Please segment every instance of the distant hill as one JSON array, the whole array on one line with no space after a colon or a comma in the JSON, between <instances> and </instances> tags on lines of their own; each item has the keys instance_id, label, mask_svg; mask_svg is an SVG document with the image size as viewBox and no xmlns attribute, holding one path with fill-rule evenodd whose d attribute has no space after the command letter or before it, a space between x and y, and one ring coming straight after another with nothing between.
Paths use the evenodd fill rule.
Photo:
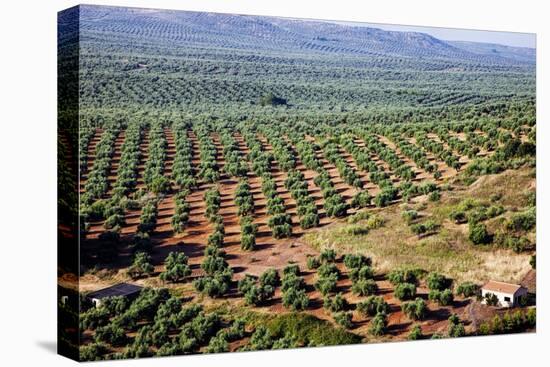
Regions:
<instances>
[{"instance_id":1,"label":"distant hill","mask_svg":"<svg viewBox=\"0 0 550 367\"><path fill-rule=\"evenodd\" d=\"M299 20L286 18L199 12L109 7L81 6L81 25L85 30L102 32L125 33L130 37L139 37L143 40L150 39L160 42L202 44L211 47L306 52L310 53L415 57L424 58L440 58L460 60L473 60L490 63L504 63L529 61L527 57L520 57L520 52L501 46L495 53L483 45L455 44L446 42L424 33L388 31L370 27L346 25L320 21Z\"/></svg>"},{"instance_id":2,"label":"distant hill","mask_svg":"<svg viewBox=\"0 0 550 367\"><path fill-rule=\"evenodd\" d=\"M530 56L512 48L448 43L425 33L388 31L375 28L328 22L271 17L180 11L93 6L83 5L78 8L80 12L79 52L80 64L80 107L96 117L98 109L133 109L140 111L147 109L175 110L198 116L217 115L241 120L249 117L286 114L294 116L325 116L344 113L362 116L367 111L409 109L462 108L465 112L472 106L491 104L499 106L524 101L533 102L535 93L535 66ZM61 18L59 27L75 27ZM264 96L273 96L267 104L262 102ZM454 115L443 113L449 119Z\"/></svg>"},{"instance_id":3,"label":"distant hill","mask_svg":"<svg viewBox=\"0 0 550 367\"><path fill-rule=\"evenodd\" d=\"M515 47L498 44L460 41L447 41L447 43L456 47L472 53L488 56L497 56L518 61L530 63L534 64L536 61L536 49L524 47Z\"/></svg>"}]
</instances>

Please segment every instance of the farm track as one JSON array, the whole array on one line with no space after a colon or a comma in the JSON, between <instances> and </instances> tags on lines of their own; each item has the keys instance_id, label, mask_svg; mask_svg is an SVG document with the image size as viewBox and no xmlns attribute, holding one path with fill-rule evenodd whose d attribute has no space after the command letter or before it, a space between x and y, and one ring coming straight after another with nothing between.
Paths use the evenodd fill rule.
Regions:
<instances>
[{"instance_id":1,"label":"farm track","mask_svg":"<svg viewBox=\"0 0 550 367\"><path fill-rule=\"evenodd\" d=\"M158 218L157 227L155 232L152 237L155 242L154 252L152 253L153 263L157 272L163 270L163 263L166 257L170 252L177 251L184 252L189 258L189 263L192 269L192 273L191 277L195 278L203 274L200 265L206 245L206 240L213 228L205 216L206 206L203 198L206 191L213 186L210 184L200 183L196 189L192 190L186 198L190 206L190 218L184 229L184 233L178 234L174 233L171 226L171 219L174 213L174 194L167 195L159 205L159 217L162 209L165 218ZM192 164L195 169L200 164L198 140L193 131L188 131L188 137L192 147ZM175 146L173 132L165 130L168 145L167 156L171 155L172 158L165 168L165 174L172 171L173 161L175 154Z\"/></svg>"}]
</instances>

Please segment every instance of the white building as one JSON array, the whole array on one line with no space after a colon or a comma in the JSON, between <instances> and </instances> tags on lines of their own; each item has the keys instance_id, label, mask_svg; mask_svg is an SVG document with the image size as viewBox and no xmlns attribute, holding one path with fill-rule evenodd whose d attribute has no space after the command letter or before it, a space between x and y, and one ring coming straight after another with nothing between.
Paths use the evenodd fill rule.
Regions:
<instances>
[{"instance_id":1,"label":"white building","mask_svg":"<svg viewBox=\"0 0 550 367\"><path fill-rule=\"evenodd\" d=\"M122 296L127 298L132 299L138 296L142 289L142 287L133 284L125 283L121 283L102 289L96 291L88 294L87 296L91 301L95 307L101 306L103 299L110 297Z\"/></svg>"},{"instance_id":2,"label":"white building","mask_svg":"<svg viewBox=\"0 0 550 367\"><path fill-rule=\"evenodd\" d=\"M513 284L495 281L490 281L481 288L481 290L484 304L485 302L485 298L487 294L491 294L495 295L498 299L500 306L505 307L513 307L519 304L520 297L526 296L528 292L527 288L520 285Z\"/></svg>"}]
</instances>

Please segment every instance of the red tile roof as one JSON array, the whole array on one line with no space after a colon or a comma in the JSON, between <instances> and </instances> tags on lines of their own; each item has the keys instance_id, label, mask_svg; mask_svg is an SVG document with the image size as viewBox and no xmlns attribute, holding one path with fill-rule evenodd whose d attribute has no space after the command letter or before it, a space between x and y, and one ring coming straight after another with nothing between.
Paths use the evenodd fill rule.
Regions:
<instances>
[{"instance_id":1,"label":"red tile roof","mask_svg":"<svg viewBox=\"0 0 550 367\"><path fill-rule=\"evenodd\" d=\"M490 280L492 281L487 282L482 288L482 290L486 290L487 291L504 293L513 294L517 292L523 286L519 285L502 282L494 281Z\"/></svg>"}]
</instances>

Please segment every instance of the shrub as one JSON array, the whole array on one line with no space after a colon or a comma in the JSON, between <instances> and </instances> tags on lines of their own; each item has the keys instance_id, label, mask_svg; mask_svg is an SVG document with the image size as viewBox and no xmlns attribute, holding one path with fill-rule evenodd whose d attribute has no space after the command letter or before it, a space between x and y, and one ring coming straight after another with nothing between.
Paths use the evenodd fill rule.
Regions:
<instances>
[{"instance_id":1,"label":"shrub","mask_svg":"<svg viewBox=\"0 0 550 367\"><path fill-rule=\"evenodd\" d=\"M336 254L335 250L331 249L326 249L322 251L319 257L320 261L323 263L331 263L335 262L336 258Z\"/></svg>"},{"instance_id":2,"label":"shrub","mask_svg":"<svg viewBox=\"0 0 550 367\"><path fill-rule=\"evenodd\" d=\"M466 335L465 329L463 323L460 322L460 320L456 314L454 314L449 317L449 322L448 333L449 337L461 337Z\"/></svg>"},{"instance_id":3,"label":"shrub","mask_svg":"<svg viewBox=\"0 0 550 367\"><path fill-rule=\"evenodd\" d=\"M296 264L288 264L283 270L283 275L287 275L291 274L298 275L300 274L300 270L298 265Z\"/></svg>"},{"instance_id":4,"label":"shrub","mask_svg":"<svg viewBox=\"0 0 550 367\"><path fill-rule=\"evenodd\" d=\"M300 225L302 229L307 229L319 226L320 221L317 213L310 212L303 215L300 219Z\"/></svg>"},{"instance_id":5,"label":"shrub","mask_svg":"<svg viewBox=\"0 0 550 367\"><path fill-rule=\"evenodd\" d=\"M349 312L339 311L341 312L335 312L333 316L335 321L341 326L347 329L351 328L353 326L352 321L352 314L353 313Z\"/></svg>"},{"instance_id":6,"label":"shrub","mask_svg":"<svg viewBox=\"0 0 550 367\"><path fill-rule=\"evenodd\" d=\"M469 223L469 238L472 243L477 245L482 244L487 244L491 242L491 237L487 231L486 227L484 224L480 223L475 224L471 223Z\"/></svg>"},{"instance_id":7,"label":"shrub","mask_svg":"<svg viewBox=\"0 0 550 367\"><path fill-rule=\"evenodd\" d=\"M416 301L406 302L401 305L402 310L410 319L417 320L421 320L425 318L428 311L427 306L424 300L420 298L416 298Z\"/></svg>"},{"instance_id":8,"label":"shrub","mask_svg":"<svg viewBox=\"0 0 550 367\"><path fill-rule=\"evenodd\" d=\"M466 221L466 214L464 211L460 210L453 210L450 214L449 216L451 220L458 224L467 222Z\"/></svg>"},{"instance_id":9,"label":"shrub","mask_svg":"<svg viewBox=\"0 0 550 367\"><path fill-rule=\"evenodd\" d=\"M440 290L440 291L450 287L451 283L451 280L440 274L438 273L432 272L427 275L426 281L427 285L430 290Z\"/></svg>"},{"instance_id":10,"label":"shrub","mask_svg":"<svg viewBox=\"0 0 550 367\"><path fill-rule=\"evenodd\" d=\"M342 295L342 293L337 293L334 297L326 296L324 297L323 302L323 307L328 310L332 312L337 312L345 310L348 306L349 305L347 301Z\"/></svg>"},{"instance_id":11,"label":"shrub","mask_svg":"<svg viewBox=\"0 0 550 367\"><path fill-rule=\"evenodd\" d=\"M273 288L277 287L280 283L280 278L278 272L274 269L272 268L265 271L260 276L259 280L261 285L269 285L273 287Z\"/></svg>"},{"instance_id":12,"label":"shrub","mask_svg":"<svg viewBox=\"0 0 550 367\"><path fill-rule=\"evenodd\" d=\"M391 271L387 276L388 279L392 284L397 285L402 283L406 283L417 284L418 280L418 276L421 272L421 269L397 269Z\"/></svg>"},{"instance_id":13,"label":"shrub","mask_svg":"<svg viewBox=\"0 0 550 367\"><path fill-rule=\"evenodd\" d=\"M418 218L418 212L415 210L406 210L401 213L401 215L402 217L407 224L411 224L414 220Z\"/></svg>"},{"instance_id":14,"label":"shrub","mask_svg":"<svg viewBox=\"0 0 550 367\"><path fill-rule=\"evenodd\" d=\"M322 277L319 277L315 284L316 289L318 289L321 294L326 295L335 292L337 288L338 275L334 273L332 273Z\"/></svg>"},{"instance_id":15,"label":"shrub","mask_svg":"<svg viewBox=\"0 0 550 367\"><path fill-rule=\"evenodd\" d=\"M372 198L368 192L366 191L361 191L354 195L354 196L351 203L351 207L356 208L363 208L367 207L371 205Z\"/></svg>"},{"instance_id":16,"label":"shrub","mask_svg":"<svg viewBox=\"0 0 550 367\"><path fill-rule=\"evenodd\" d=\"M470 282L463 282L457 287L456 292L459 295L461 295L465 297L470 297L478 295L480 289L478 285L474 283Z\"/></svg>"},{"instance_id":17,"label":"shrub","mask_svg":"<svg viewBox=\"0 0 550 367\"><path fill-rule=\"evenodd\" d=\"M256 243L255 235L253 234L243 234L241 237L241 249L245 250L246 251L251 251L255 249Z\"/></svg>"},{"instance_id":18,"label":"shrub","mask_svg":"<svg viewBox=\"0 0 550 367\"><path fill-rule=\"evenodd\" d=\"M135 254L134 259L132 265L128 268L127 272L130 277L134 279L144 276L148 276L152 274L155 269L151 263L151 256L144 252L139 252Z\"/></svg>"},{"instance_id":19,"label":"shrub","mask_svg":"<svg viewBox=\"0 0 550 367\"><path fill-rule=\"evenodd\" d=\"M490 293L486 293L485 298L485 303L489 306L497 306L499 303L498 297L494 294Z\"/></svg>"},{"instance_id":20,"label":"shrub","mask_svg":"<svg viewBox=\"0 0 550 367\"><path fill-rule=\"evenodd\" d=\"M211 338L208 345L205 350L206 353L219 353L228 352L229 350L229 344L226 338L226 337L225 333L218 333L215 337Z\"/></svg>"},{"instance_id":21,"label":"shrub","mask_svg":"<svg viewBox=\"0 0 550 367\"><path fill-rule=\"evenodd\" d=\"M350 279L354 282L358 281L359 280L364 280L371 279L374 277L374 273L373 269L369 266L365 265L360 268L352 268L349 274Z\"/></svg>"},{"instance_id":22,"label":"shrub","mask_svg":"<svg viewBox=\"0 0 550 367\"><path fill-rule=\"evenodd\" d=\"M441 195L439 191L434 191L430 193L428 197L429 201L436 202L440 200L441 196Z\"/></svg>"},{"instance_id":23,"label":"shrub","mask_svg":"<svg viewBox=\"0 0 550 367\"><path fill-rule=\"evenodd\" d=\"M97 343L108 343L114 346L120 346L124 345L127 340L126 332L120 327L116 326L113 324L109 324L109 325L98 327L95 332L94 337L94 341Z\"/></svg>"},{"instance_id":24,"label":"shrub","mask_svg":"<svg viewBox=\"0 0 550 367\"><path fill-rule=\"evenodd\" d=\"M394 292L396 297L401 301L406 300L413 299L416 295L416 285L409 283L401 283L396 286L396 287Z\"/></svg>"},{"instance_id":25,"label":"shrub","mask_svg":"<svg viewBox=\"0 0 550 367\"><path fill-rule=\"evenodd\" d=\"M309 303L309 299L307 295L305 290L303 289L290 288L290 289L283 293L282 299L283 301L283 306L292 310L292 311L303 310L307 309Z\"/></svg>"},{"instance_id":26,"label":"shrub","mask_svg":"<svg viewBox=\"0 0 550 367\"><path fill-rule=\"evenodd\" d=\"M374 316L379 313L389 314L390 310L389 304L384 301L383 297L379 296L369 296L366 300L358 303L357 305L357 309L361 314L370 316Z\"/></svg>"},{"instance_id":27,"label":"shrub","mask_svg":"<svg viewBox=\"0 0 550 367\"><path fill-rule=\"evenodd\" d=\"M409 340L418 340L422 338L423 337L422 332L420 325L414 325L409 334L408 337Z\"/></svg>"},{"instance_id":28,"label":"shrub","mask_svg":"<svg viewBox=\"0 0 550 367\"><path fill-rule=\"evenodd\" d=\"M200 292L214 298L221 296L227 293L230 287L233 273L232 273L231 269L227 268L226 269L219 271L214 272L212 275L205 276L198 279L193 282L196 289Z\"/></svg>"},{"instance_id":29,"label":"shrub","mask_svg":"<svg viewBox=\"0 0 550 367\"><path fill-rule=\"evenodd\" d=\"M359 254L353 255L355 254L346 254L344 257L343 262L344 260L344 265L350 270L355 269L359 269L364 266L370 266L371 264L371 259L363 255Z\"/></svg>"},{"instance_id":30,"label":"shrub","mask_svg":"<svg viewBox=\"0 0 550 367\"><path fill-rule=\"evenodd\" d=\"M323 263L317 270L317 274L321 277L325 277L330 275L331 274L335 274L339 276L340 272L337 267L334 263Z\"/></svg>"},{"instance_id":31,"label":"shrub","mask_svg":"<svg viewBox=\"0 0 550 367\"><path fill-rule=\"evenodd\" d=\"M454 297L452 292L450 289L446 289L442 291L436 290L431 290L428 297L429 299L438 303L443 306L446 306L452 304Z\"/></svg>"},{"instance_id":32,"label":"shrub","mask_svg":"<svg viewBox=\"0 0 550 367\"><path fill-rule=\"evenodd\" d=\"M371 230L377 229L383 226L383 225L385 221L380 215L373 215L368 218L366 223L366 227Z\"/></svg>"},{"instance_id":33,"label":"shrub","mask_svg":"<svg viewBox=\"0 0 550 367\"><path fill-rule=\"evenodd\" d=\"M379 336L384 335L387 331L387 319L385 314L381 313L379 313L372 319L370 328L369 329L369 333L375 336Z\"/></svg>"},{"instance_id":34,"label":"shrub","mask_svg":"<svg viewBox=\"0 0 550 367\"><path fill-rule=\"evenodd\" d=\"M188 257L182 252L170 252L165 261L165 271L160 274L160 279L164 281L178 282L191 274L191 269L188 264Z\"/></svg>"},{"instance_id":35,"label":"shrub","mask_svg":"<svg viewBox=\"0 0 550 367\"><path fill-rule=\"evenodd\" d=\"M536 210L534 206L521 213L514 214L506 224L506 229L514 231L528 231L535 227L536 223Z\"/></svg>"},{"instance_id":36,"label":"shrub","mask_svg":"<svg viewBox=\"0 0 550 367\"><path fill-rule=\"evenodd\" d=\"M353 283L351 288L352 292L358 295L362 296L366 296L373 295L378 289L378 287L374 280L370 279L359 279Z\"/></svg>"},{"instance_id":37,"label":"shrub","mask_svg":"<svg viewBox=\"0 0 550 367\"><path fill-rule=\"evenodd\" d=\"M313 256L308 256L307 259L307 268L311 270L311 269L315 269L319 267L320 265L320 261L317 257Z\"/></svg>"}]
</instances>

